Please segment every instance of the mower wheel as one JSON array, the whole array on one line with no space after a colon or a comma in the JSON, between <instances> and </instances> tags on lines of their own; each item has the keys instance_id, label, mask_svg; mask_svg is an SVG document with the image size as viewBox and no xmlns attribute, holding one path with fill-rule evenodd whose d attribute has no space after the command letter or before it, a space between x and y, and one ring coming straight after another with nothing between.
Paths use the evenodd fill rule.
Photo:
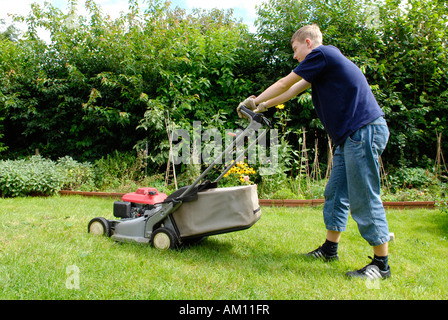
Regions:
<instances>
[{"instance_id":1,"label":"mower wheel","mask_svg":"<svg viewBox=\"0 0 448 320\"><path fill-rule=\"evenodd\" d=\"M98 217L91 220L88 225L88 232L94 235L98 235L100 236L104 235L109 236L111 235L111 230L109 221L104 218L100 217Z\"/></svg>"},{"instance_id":2,"label":"mower wheel","mask_svg":"<svg viewBox=\"0 0 448 320\"><path fill-rule=\"evenodd\" d=\"M173 231L167 228L163 227L156 229L152 234L151 238L153 246L158 249L161 250L173 249L177 247L178 241L177 237Z\"/></svg>"}]
</instances>

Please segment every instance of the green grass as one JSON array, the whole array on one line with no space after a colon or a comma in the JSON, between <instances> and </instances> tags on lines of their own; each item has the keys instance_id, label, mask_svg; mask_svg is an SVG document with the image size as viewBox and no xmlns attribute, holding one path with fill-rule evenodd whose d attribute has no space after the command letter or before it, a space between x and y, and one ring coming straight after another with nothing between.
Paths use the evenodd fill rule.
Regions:
<instances>
[{"instance_id":1,"label":"green grass","mask_svg":"<svg viewBox=\"0 0 448 320\"><path fill-rule=\"evenodd\" d=\"M390 244L390 262L393 274L392 278L375 283L345 278L345 272L364 266L369 260L367 256L372 255L371 248L359 235L355 223L350 219L348 229L343 235L339 252L341 260L332 264L304 259L298 255L313 249L323 242L325 234L320 208L274 208L262 207L262 219L248 230L210 237L199 245L187 249L162 252L146 245L117 243L106 237L96 237L87 233L87 225L91 218L99 216L112 218L113 199L55 196L46 198L26 198L0 199L0 299L244 299L280 299L284 300L309 299L448 299L448 271L446 267L448 254L448 215L437 210L396 210L387 212L391 232L395 232L396 240ZM72 288L74 273L66 268L74 265L79 268L79 289Z\"/></svg>"}]
</instances>

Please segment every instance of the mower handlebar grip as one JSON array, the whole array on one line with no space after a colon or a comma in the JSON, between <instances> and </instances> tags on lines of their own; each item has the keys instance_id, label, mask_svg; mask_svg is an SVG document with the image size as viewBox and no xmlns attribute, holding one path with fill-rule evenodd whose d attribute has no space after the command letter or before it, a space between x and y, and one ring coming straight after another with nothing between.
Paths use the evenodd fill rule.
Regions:
<instances>
[{"instance_id":1,"label":"mower handlebar grip","mask_svg":"<svg viewBox=\"0 0 448 320\"><path fill-rule=\"evenodd\" d=\"M242 114L246 116L251 120L258 122L258 123L263 124L271 128L271 122L261 113L256 113L249 109L243 105L242 106L241 104L239 109Z\"/></svg>"}]
</instances>

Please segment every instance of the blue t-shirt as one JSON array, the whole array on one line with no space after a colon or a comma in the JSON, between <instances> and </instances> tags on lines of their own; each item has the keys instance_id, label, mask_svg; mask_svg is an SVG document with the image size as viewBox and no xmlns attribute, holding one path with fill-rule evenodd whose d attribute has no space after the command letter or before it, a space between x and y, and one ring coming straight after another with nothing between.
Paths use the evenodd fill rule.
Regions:
<instances>
[{"instance_id":1,"label":"blue t-shirt","mask_svg":"<svg viewBox=\"0 0 448 320\"><path fill-rule=\"evenodd\" d=\"M336 47L328 45L328 46L321 45L308 54L304 60L293 71L312 85L312 98L315 109L326 130L336 146L344 143L348 136L379 117L384 115L375 98L371 90L365 77L359 68L342 54Z\"/></svg>"}]
</instances>

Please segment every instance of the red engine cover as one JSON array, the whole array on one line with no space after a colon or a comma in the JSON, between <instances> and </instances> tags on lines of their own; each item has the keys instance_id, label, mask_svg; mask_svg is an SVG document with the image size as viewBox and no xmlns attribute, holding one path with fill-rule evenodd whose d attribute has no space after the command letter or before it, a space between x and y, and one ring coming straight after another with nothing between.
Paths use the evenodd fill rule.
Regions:
<instances>
[{"instance_id":1,"label":"red engine cover","mask_svg":"<svg viewBox=\"0 0 448 320\"><path fill-rule=\"evenodd\" d=\"M167 197L168 196L164 193L159 193L156 188L151 188L148 187L144 188L139 188L136 192L125 194L122 198L123 201L145 204L154 204L163 202Z\"/></svg>"}]
</instances>

